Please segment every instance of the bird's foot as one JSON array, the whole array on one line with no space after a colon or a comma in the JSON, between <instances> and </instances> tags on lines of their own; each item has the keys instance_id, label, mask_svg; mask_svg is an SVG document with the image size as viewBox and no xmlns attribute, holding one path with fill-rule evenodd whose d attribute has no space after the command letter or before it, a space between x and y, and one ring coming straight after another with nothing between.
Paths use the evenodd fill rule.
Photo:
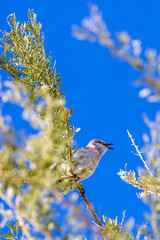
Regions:
<instances>
[{"instance_id":1,"label":"bird's foot","mask_svg":"<svg viewBox=\"0 0 160 240\"><path fill-rule=\"evenodd\" d=\"M80 178L76 175L78 174L73 174L73 178L76 180L78 180Z\"/></svg>"}]
</instances>

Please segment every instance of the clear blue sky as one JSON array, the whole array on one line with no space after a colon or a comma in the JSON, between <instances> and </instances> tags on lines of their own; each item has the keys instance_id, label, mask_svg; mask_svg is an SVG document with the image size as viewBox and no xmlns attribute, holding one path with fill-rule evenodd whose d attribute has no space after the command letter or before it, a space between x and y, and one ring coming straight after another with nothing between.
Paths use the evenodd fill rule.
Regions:
<instances>
[{"instance_id":1,"label":"clear blue sky","mask_svg":"<svg viewBox=\"0 0 160 240\"><path fill-rule=\"evenodd\" d=\"M132 148L126 132L128 128L135 139L137 144L143 146L142 133L148 131L142 120L142 113L146 112L151 119L154 119L155 113L159 106L158 104L147 103L146 100L138 98L138 93L139 89L132 86L132 82L140 75L137 72L125 63L112 57L109 52L97 43L81 42L75 39L71 35L71 26L74 24L79 24L83 17L88 15L87 0L81 0L58 0L28 0L27 1L15 0L1 1L1 10L0 29L7 29L6 17L11 13L15 12L18 21L22 22L27 19L27 12L28 8L33 9L38 16L38 21L42 22L46 48L47 53L52 52L53 64L56 59L56 64L57 72L61 73L62 79L62 91L66 92L67 107L73 107L73 115L71 120L74 125L82 130L75 136L78 146L84 146L91 140L95 138L103 139L104 141L114 143L115 150L107 152L103 157L94 175L83 182L88 198L92 200L95 208L98 212L101 205L101 213L112 218L119 217L120 222L122 213L125 209L127 218L133 216L137 223L141 223L147 208L136 195L137 190L123 182L117 174L119 170L124 168L126 162L128 165L128 169L136 170L136 166L142 166L140 159L131 153ZM100 1L96 0L92 3L98 4L102 12L109 30L113 34L117 31L126 30L133 38L142 40L142 47L156 48L159 52L160 44L160 4L159 0L136 0L132 1L124 0L114 0ZM17 129L23 128L27 126L20 119L20 117L15 117L15 124ZM2 79L4 79L6 75L1 71ZM12 112L13 108L8 108L7 111Z\"/></svg>"}]
</instances>

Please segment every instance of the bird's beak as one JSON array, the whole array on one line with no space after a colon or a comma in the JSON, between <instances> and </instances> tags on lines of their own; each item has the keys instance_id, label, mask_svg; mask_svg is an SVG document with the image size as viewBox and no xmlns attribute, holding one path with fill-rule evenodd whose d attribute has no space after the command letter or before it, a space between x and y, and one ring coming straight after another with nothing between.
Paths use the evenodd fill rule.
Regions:
<instances>
[{"instance_id":1,"label":"bird's beak","mask_svg":"<svg viewBox=\"0 0 160 240\"><path fill-rule=\"evenodd\" d=\"M113 145L112 143L105 143L107 144L103 144L109 149L115 150L114 149L114 148L108 146Z\"/></svg>"}]
</instances>

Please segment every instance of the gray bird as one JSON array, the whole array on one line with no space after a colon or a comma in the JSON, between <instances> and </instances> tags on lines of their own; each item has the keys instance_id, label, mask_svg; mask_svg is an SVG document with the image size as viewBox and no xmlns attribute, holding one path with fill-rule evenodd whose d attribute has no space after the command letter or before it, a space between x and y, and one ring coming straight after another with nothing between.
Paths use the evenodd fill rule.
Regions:
<instances>
[{"instance_id":1,"label":"gray bird","mask_svg":"<svg viewBox=\"0 0 160 240\"><path fill-rule=\"evenodd\" d=\"M58 167L61 172L65 171L67 174L67 176L76 176L79 182L91 176L94 172L97 167L99 162L101 158L105 153L108 149L113 149L113 148L108 146L112 145L114 144L109 143L105 143L104 141L96 139L95 139L91 141L90 141L86 147L79 148L74 154L72 158L72 162L71 166L65 165L67 164L63 162L63 163L56 164L54 163L51 168L51 169L55 169L58 165Z\"/></svg>"}]
</instances>

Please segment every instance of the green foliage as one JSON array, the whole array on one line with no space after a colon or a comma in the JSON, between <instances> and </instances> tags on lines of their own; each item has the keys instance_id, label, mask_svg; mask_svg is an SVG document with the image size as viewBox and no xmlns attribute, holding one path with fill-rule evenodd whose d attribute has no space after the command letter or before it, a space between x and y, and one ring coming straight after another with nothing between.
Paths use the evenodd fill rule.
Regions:
<instances>
[{"instance_id":1,"label":"green foliage","mask_svg":"<svg viewBox=\"0 0 160 240\"><path fill-rule=\"evenodd\" d=\"M22 230L18 223L19 222L15 222L15 224L11 226L10 222L9 224L8 222L7 226L9 230L7 234L2 234L2 231L0 234L1 239L6 239L15 240L17 239L21 240L24 238L19 236L22 235Z\"/></svg>"},{"instance_id":2,"label":"green foliage","mask_svg":"<svg viewBox=\"0 0 160 240\"><path fill-rule=\"evenodd\" d=\"M122 230L122 226L124 218L125 211L123 214L123 218L121 223L118 223L118 222L117 218L112 220L111 218L107 219L107 218L103 216L103 220L105 224L105 230L107 234L107 235L109 238L109 240L132 240L134 239L132 234L126 233L125 230Z\"/></svg>"},{"instance_id":3,"label":"green foliage","mask_svg":"<svg viewBox=\"0 0 160 240\"><path fill-rule=\"evenodd\" d=\"M15 132L13 126L11 116L0 116L0 121L1 149L0 154L1 164L0 187L1 193L0 197L7 203L11 210L13 219L16 218L21 229L24 235L23 239L36 239L37 233L40 233L44 239L52 239L54 234L61 234L61 237L65 236L67 228L63 228L57 219L56 205L60 209L64 207L59 203L53 192L53 186L62 175L61 168L53 175L50 169L52 163L64 162L69 168L71 165L72 147L72 143L75 132L74 127L69 125L70 118L72 114L72 108L68 110L65 106L64 93L60 92L61 84L61 79L60 74L57 74L54 67L51 67L51 53L48 58L45 53L44 38L41 28L42 25L36 22L36 16L32 10L29 10L28 14L29 22L21 24L16 21L15 14L11 16L8 22L10 27L10 32L4 32L2 37L1 48L2 52L0 58L0 68L9 73L9 81L5 81L0 90L0 93L3 103L10 102L15 104L23 110L23 118L28 121L32 127L36 129L37 134L28 136L24 131ZM69 226L74 224L67 221L69 208L66 214L62 214L64 223ZM72 235L81 236L77 233L79 229L74 225ZM7 237L11 237L14 233L10 230ZM3 209L6 214L8 209ZM71 189L73 183L70 181ZM7 218L6 222L11 219ZM5 84L5 91L3 86Z\"/></svg>"},{"instance_id":4,"label":"green foliage","mask_svg":"<svg viewBox=\"0 0 160 240\"><path fill-rule=\"evenodd\" d=\"M144 151L143 149L148 164L152 172L152 174L150 171L147 166L147 171L148 169L150 174L146 173L146 169L139 169L138 173L138 177L136 177L136 175L135 171L127 171L127 169L124 171L120 170L120 172L118 173L122 180L141 190L143 190L144 191L137 195L140 197L143 197L152 194L156 196L160 195L160 160L159 156L160 146L159 142L160 130L159 112L158 112L156 117L155 122L153 122L149 121L147 117L145 115L145 120L146 124L150 127L150 131L151 139L149 143L149 136L146 134L144 134L145 145L144 146Z\"/></svg>"},{"instance_id":5,"label":"green foliage","mask_svg":"<svg viewBox=\"0 0 160 240\"><path fill-rule=\"evenodd\" d=\"M75 239L80 240L84 239L85 234L89 231L92 239L96 238L101 239L101 232L89 221L85 211L77 202L73 203L64 198L62 193L67 193L77 188L80 184L73 181L72 177L68 175L69 169L72 169L72 156L75 150L72 149L73 136L80 130L69 124L73 109L67 109L65 105L64 93L61 93L61 77L51 65L51 53L48 58L45 53L44 40L44 36L41 30L42 25L37 22L33 10L29 10L28 14L29 22L20 24L16 19L15 14L9 16L8 23L10 27L10 32L2 32L0 63L0 68L9 74L9 81L2 82L0 85L0 94L3 104L9 102L22 109L22 116L25 121L26 119L37 132L32 135L28 135L23 131L15 132L13 125L11 116L7 115L3 117L3 109L1 110L0 119L0 165L1 169L0 180L0 197L8 206L8 208L2 207L1 212L2 218L1 227L5 227L6 223L16 219L16 225L7 224L9 229L8 234L1 234L1 238L7 239L44 239L48 240L57 239ZM50 168L54 162L57 168ZM21 232L21 238L17 234ZM117 229L112 229L113 233Z\"/></svg>"},{"instance_id":6,"label":"green foliage","mask_svg":"<svg viewBox=\"0 0 160 240\"><path fill-rule=\"evenodd\" d=\"M0 67L9 74L9 80L0 85L0 94L3 104L10 102L21 108L23 119L28 121L36 133L29 135L23 131L15 132L11 116L3 116L3 108L0 113L0 199L8 205L7 209L1 202L1 228L7 225L9 229L7 234L0 233L1 239L44 239L48 240L73 239L81 240L89 233L92 239L101 239L102 236L98 228L89 221L84 208L72 199L77 199L75 192L69 195L72 202L62 195L84 187L69 175L73 163L72 156L75 150L72 149L73 137L80 129L76 129L70 123L70 118L73 110L66 108L65 94L61 92L61 77L51 65L51 53L48 57L45 52L44 36L41 30L43 24L37 23L37 17L33 10L28 10L29 21L21 24L16 20L15 14L9 16L8 24L10 28L10 32L2 32L1 44ZM96 5L90 5L91 17L84 20L82 28L74 27L74 35L81 40L98 41L114 54L145 74L146 65L151 69L156 61L156 69L154 76L144 75L139 81L148 85L151 90L146 94L147 89L143 89L142 95L148 96L148 100L159 100L160 85L156 78L159 67L158 57L153 49L146 52L146 62L140 57L141 47L139 41L134 40L125 32L118 33L115 40L111 38L107 28ZM143 191L138 196L144 198L151 208L151 213L147 217L149 224L141 224L136 237L137 240L144 236L150 239L158 239L160 232L159 222L160 212L159 188L160 184L160 159L159 155L160 147L160 128L159 113L157 117L154 123L145 118L150 130L151 141L147 140L148 136L144 136L145 143L144 147L145 161L139 155L145 165L147 161L148 167L139 169L137 178L135 171L120 170L119 174L122 180ZM108 240L130 240L134 239L129 229L129 224L123 224L124 214L122 222L118 223L117 218L113 219L103 217L103 230L106 234ZM87 27L90 20L97 30L96 35L91 26ZM14 225L7 223L17 219ZM51 167L54 162L55 168Z\"/></svg>"},{"instance_id":7,"label":"green foliage","mask_svg":"<svg viewBox=\"0 0 160 240\"><path fill-rule=\"evenodd\" d=\"M159 193L160 195L160 191L159 187L160 185L160 181L159 177L157 177L151 176L145 173L144 172L142 176L140 172L139 171L138 176L136 179L136 174L135 172L130 170L131 171L123 171L121 170L118 174L121 178L121 179L127 183L132 185L132 186L136 187L141 190L143 190L143 192L139 194L136 194L140 197L142 197L152 194L158 195Z\"/></svg>"},{"instance_id":8,"label":"green foliage","mask_svg":"<svg viewBox=\"0 0 160 240\"><path fill-rule=\"evenodd\" d=\"M9 73L11 77L11 80L15 87L9 85L10 90L10 95L15 95L5 101L9 100L14 101L19 105L24 108L24 114L35 128L38 126L38 121L40 127L45 134L42 136L38 136L40 141L37 140L37 136L34 136L29 139L26 144L32 145L39 153L40 161L36 160L37 156L35 156L35 149L34 153L27 150L23 152L23 160L26 153L32 163L36 161L37 168L42 168L43 163L48 170L48 166L53 162L58 162L61 157L68 163L70 160L70 152L72 144L72 140L74 135L73 126L69 126L69 119L72 113L72 109L68 110L65 106L64 93L60 92L61 81L60 74L57 74L54 68L50 66L51 55L47 58L44 45L44 37L41 31L41 24L36 23L36 16L33 12L29 10L28 15L30 21L21 25L16 20L15 14L10 19L10 23L11 33L4 32L3 37L3 43L1 47L3 51L1 58L3 58L3 63L0 67ZM32 175L32 180L34 181L34 171L30 171L26 174ZM44 142L49 142L45 149L40 148L41 145L45 146ZM4 93L6 99L9 94L9 92ZM38 117L38 115L41 119L41 123ZM44 157L46 161L42 161ZM40 175L42 174L38 171Z\"/></svg>"}]
</instances>

